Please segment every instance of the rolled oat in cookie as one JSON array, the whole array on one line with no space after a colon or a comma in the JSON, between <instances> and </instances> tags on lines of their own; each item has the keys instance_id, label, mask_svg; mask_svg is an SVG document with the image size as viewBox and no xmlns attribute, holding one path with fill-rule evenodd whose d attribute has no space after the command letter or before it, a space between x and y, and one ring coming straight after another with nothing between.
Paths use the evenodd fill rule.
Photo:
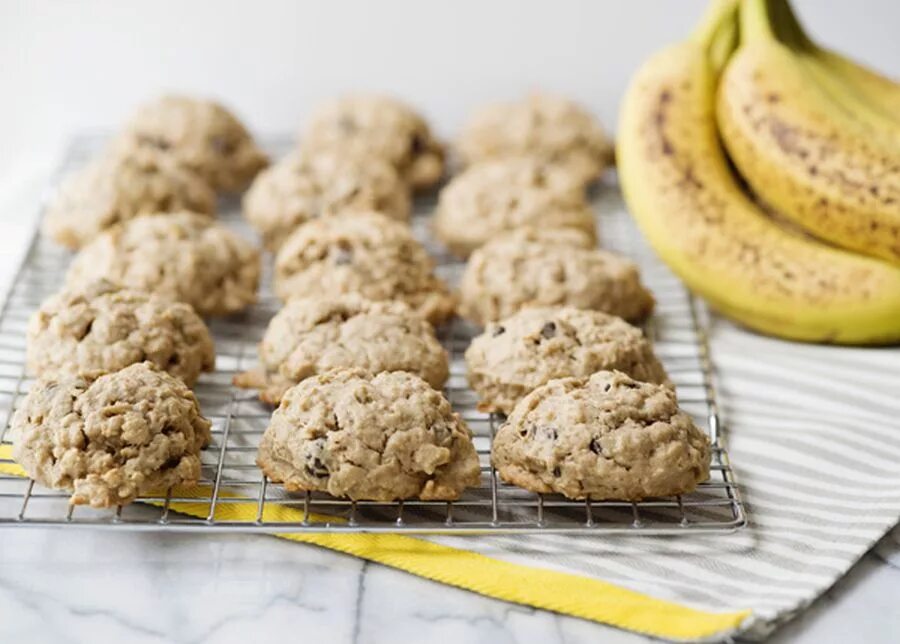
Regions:
<instances>
[{"instance_id":1,"label":"rolled oat in cookie","mask_svg":"<svg viewBox=\"0 0 900 644\"><path fill-rule=\"evenodd\" d=\"M373 301L402 300L433 324L440 324L454 314L455 302L446 284L433 274L434 263L420 243L416 240L408 226L378 213L357 213L353 212L313 220L295 230L280 248L275 259L274 288L279 298L286 301L294 297L322 297L353 293Z\"/></svg>"},{"instance_id":2,"label":"rolled oat in cookie","mask_svg":"<svg viewBox=\"0 0 900 644\"><path fill-rule=\"evenodd\" d=\"M536 388L554 379L568 377L584 377L603 370L619 370L637 380L660 384L670 384L667 375L642 331L619 318L597 311L576 309L571 307L539 307L524 309L501 321L488 324L483 334L473 339L465 354L469 384L479 395L479 410L509 414L520 399Z\"/></svg>"},{"instance_id":3,"label":"rolled oat in cookie","mask_svg":"<svg viewBox=\"0 0 900 644\"><path fill-rule=\"evenodd\" d=\"M194 171L216 190L230 192L242 191L260 170L268 165L268 158L256 144L243 124L223 105L214 101L180 95L166 95L141 105L125 126L123 132L113 145L128 149L139 148L162 152L170 156L180 164Z\"/></svg>"},{"instance_id":4,"label":"rolled oat in cookie","mask_svg":"<svg viewBox=\"0 0 900 644\"><path fill-rule=\"evenodd\" d=\"M536 231L521 229L500 236L476 250L468 260L460 285L460 314L480 324L503 319L524 308L536 306L565 306L600 311L632 321L643 319L653 311L654 299L641 282L638 268L633 262L618 255L577 244L579 237L568 229Z\"/></svg>"},{"instance_id":5,"label":"rolled oat in cookie","mask_svg":"<svg viewBox=\"0 0 900 644\"><path fill-rule=\"evenodd\" d=\"M46 300L32 316L28 325L26 361L29 373L35 376L56 375L74 375L87 372L113 372L135 363L149 361L192 387L201 372L212 370L215 362L214 344L207 327L190 305L172 301L146 292L128 289L104 280L99 280L75 289L65 289Z\"/></svg>"},{"instance_id":6,"label":"rolled oat in cookie","mask_svg":"<svg viewBox=\"0 0 900 644\"><path fill-rule=\"evenodd\" d=\"M157 151L134 148L107 152L84 167L65 178L48 206L42 226L43 233L59 243L73 249L80 248L114 225L144 214L183 210L210 215L215 212L216 197L214 192L199 175L177 163L169 155Z\"/></svg>"},{"instance_id":7,"label":"rolled oat in cookie","mask_svg":"<svg viewBox=\"0 0 900 644\"><path fill-rule=\"evenodd\" d=\"M391 163L413 189L429 188L441 179L444 169L444 146L433 136L424 118L408 105L392 97L374 94L358 94L344 96L324 102L313 112L300 137L300 143L304 149L314 154L324 150L336 150L361 158L379 158Z\"/></svg>"},{"instance_id":8,"label":"rolled oat in cookie","mask_svg":"<svg viewBox=\"0 0 900 644\"><path fill-rule=\"evenodd\" d=\"M225 315L238 312L255 302L260 273L259 251L251 243L206 216L182 212L140 216L108 230L82 249L71 264L66 279L68 287L79 288L98 279L104 279L130 288L154 293L168 299L188 303L201 315Z\"/></svg>"},{"instance_id":9,"label":"rolled oat in cookie","mask_svg":"<svg viewBox=\"0 0 900 644\"><path fill-rule=\"evenodd\" d=\"M434 233L455 255L466 256L479 247L505 232L527 226L543 229L571 228L582 232L596 242L595 214L586 201L580 185L569 178L567 171L533 159L517 157L483 162L470 167L452 180L442 189L433 221Z\"/></svg>"},{"instance_id":10,"label":"rolled oat in cookie","mask_svg":"<svg viewBox=\"0 0 900 644\"><path fill-rule=\"evenodd\" d=\"M492 448L492 462L502 480L537 493L559 493L573 499L638 501L650 497L674 496L690 492L709 477L710 459L710 440L678 406L675 393L670 387L637 381L620 372L600 371L587 378L567 378L554 380L537 388L520 401L495 436Z\"/></svg>"},{"instance_id":11,"label":"rolled oat in cookie","mask_svg":"<svg viewBox=\"0 0 900 644\"><path fill-rule=\"evenodd\" d=\"M533 94L521 100L497 103L485 107L476 112L464 127L458 143L460 155L467 164L512 156L530 156L566 170L584 186L596 180L613 161L613 145L593 115L571 100L547 94Z\"/></svg>"},{"instance_id":12,"label":"rolled oat in cookie","mask_svg":"<svg viewBox=\"0 0 900 644\"><path fill-rule=\"evenodd\" d=\"M401 301L371 301L352 294L344 295L291 299L271 320L259 348L260 368L235 376L235 385L261 389L260 396L265 402L278 404L284 391L306 378L337 368L358 367L372 373L387 371L405 371L419 375L436 389L443 388L449 373L447 354L436 338L433 327Z\"/></svg>"},{"instance_id":13,"label":"rolled oat in cookie","mask_svg":"<svg viewBox=\"0 0 900 644\"><path fill-rule=\"evenodd\" d=\"M419 377L405 372L383 372L374 376L360 369L341 369L308 378L286 392L261 440L257 462L269 479L284 486L289 491L319 491L356 500L390 501L415 498L426 500L455 500L468 487L477 485L480 479L480 466L469 429L444 396Z\"/></svg>"},{"instance_id":14,"label":"rolled oat in cookie","mask_svg":"<svg viewBox=\"0 0 900 644\"><path fill-rule=\"evenodd\" d=\"M378 158L355 157L339 151L325 150L314 154L294 152L259 174L243 199L243 215L262 237L265 247L275 251L296 227L310 220L347 211L374 210L401 221L407 221L410 216L410 199L407 186L390 163Z\"/></svg>"},{"instance_id":15,"label":"rolled oat in cookie","mask_svg":"<svg viewBox=\"0 0 900 644\"><path fill-rule=\"evenodd\" d=\"M210 422L201 416L195 396L183 382L145 362L94 378L95 374L40 378L33 384L12 421L13 455L29 476L42 486L71 492L70 504L103 508L130 503L140 495L152 493L163 495L173 486L193 486L201 476L200 450L210 441Z\"/></svg>"}]
</instances>

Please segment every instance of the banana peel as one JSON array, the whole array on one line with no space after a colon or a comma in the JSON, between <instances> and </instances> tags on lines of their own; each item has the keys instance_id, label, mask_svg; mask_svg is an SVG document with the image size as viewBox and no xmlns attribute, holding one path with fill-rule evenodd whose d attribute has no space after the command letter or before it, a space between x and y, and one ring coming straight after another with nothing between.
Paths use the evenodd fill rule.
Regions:
<instances>
[{"instance_id":1,"label":"banana peel","mask_svg":"<svg viewBox=\"0 0 900 644\"><path fill-rule=\"evenodd\" d=\"M651 57L635 75L622 102L617 154L620 181L628 207L651 246L685 283L722 313L752 329L785 338L805 341L853 344L880 344L900 341L900 267L836 248L794 233L772 220L743 190L726 159L716 124L716 91L724 53L734 41L738 2L715 0L692 37Z\"/></svg>"}]
</instances>

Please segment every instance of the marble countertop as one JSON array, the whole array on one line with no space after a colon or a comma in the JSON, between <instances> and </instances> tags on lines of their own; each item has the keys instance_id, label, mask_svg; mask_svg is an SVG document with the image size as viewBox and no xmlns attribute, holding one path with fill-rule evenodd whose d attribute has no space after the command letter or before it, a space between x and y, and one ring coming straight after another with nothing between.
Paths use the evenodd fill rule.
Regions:
<instances>
[{"instance_id":1,"label":"marble countertop","mask_svg":"<svg viewBox=\"0 0 900 644\"><path fill-rule=\"evenodd\" d=\"M253 535L187 535L0 528L0 642L77 642L180 643L270 641L297 633L308 641L363 644L425 641L564 644L596 642L636 644L648 639L590 622L493 600L319 548ZM893 641L900 630L900 611L896 611L896 598L900 596L900 527L887 536L842 581L804 613L782 629L769 641L820 644L860 641L869 644Z\"/></svg>"},{"instance_id":2,"label":"marble countertop","mask_svg":"<svg viewBox=\"0 0 900 644\"><path fill-rule=\"evenodd\" d=\"M256 535L198 535L0 528L0 642L108 642L229 642L268 641L301 635L309 641L357 643L439 641L562 644L603 641L611 644L648 642L647 638L586 621L493 600L319 548ZM862 641L871 644L894 641L900 629L900 526L868 553L851 572L808 610L777 632L770 641L824 644ZM28 218L8 214L34 211L34 202L10 203L10 184L0 186L0 287L7 285L31 225Z\"/></svg>"}]
</instances>

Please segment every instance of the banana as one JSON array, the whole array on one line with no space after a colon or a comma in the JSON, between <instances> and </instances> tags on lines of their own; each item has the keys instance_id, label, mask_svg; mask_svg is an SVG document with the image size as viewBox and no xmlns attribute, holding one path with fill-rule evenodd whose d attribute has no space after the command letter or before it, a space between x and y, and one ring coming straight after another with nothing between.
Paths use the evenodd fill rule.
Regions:
<instances>
[{"instance_id":1,"label":"banana","mask_svg":"<svg viewBox=\"0 0 900 644\"><path fill-rule=\"evenodd\" d=\"M857 119L851 118L813 81L789 48L775 38L769 16L776 0L744 0L740 10L741 44L723 72L718 91L717 118L724 144L736 167L758 197L813 234L845 248L900 263L900 146L876 136Z\"/></svg>"},{"instance_id":2,"label":"banana","mask_svg":"<svg viewBox=\"0 0 900 644\"><path fill-rule=\"evenodd\" d=\"M741 189L719 143L715 117L717 71L723 58L722 35L734 27L736 1L719 0L712 5L703 24L689 40L658 53L643 65L631 83L621 107L617 153L619 178L630 211L654 250L691 289L708 300L715 309L753 329L790 339L856 344L886 343L900 340L900 268L793 234L772 221Z\"/></svg>"},{"instance_id":3,"label":"banana","mask_svg":"<svg viewBox=\"0 0 900 644\"><path fill-rule=\"evenodd\" d=\"M900 84L881 74L869 68L829 50L818 49L817 56L826 66L845 80L852 89L859 92L871 104L880 106L883 113L887 114L896 120L900 121Z\"/></svg>"},{"instance_id":4,"label":"banana","mask_svg":"<svg viewBox=\"0 0 900 644\"><path fill-rule=\"evenodd\" d=\"M881 74L838 53L818 45L804 31L788 2L784 0L777 10L781 17L776 17L776 21L783 26L788 37L792 38L797 48L818 67L818 73L828 77L829 82L839 82L843 83L847 93L894 122L900 124L900 84Z\"/></svg>"},{"instance_id":5,"label":"banana","mask_svg":"<svg viewBox=\"0 0 900 644\"><path fill-rule=\"evenodd\" d=\"M829 55L823 50L815 45L803 29L787 0L774 0L772 8L773 18L772 23L778 39L791 50L800 65L804 66L810 76L844 112L846 116L857 120L862 127L868 130L870 136L882 137L900 149L900 114L892 113L886 109L882 101L874 101L858 88L853 80L847 77L829 63Z\"/></svg>"}]
</instances>

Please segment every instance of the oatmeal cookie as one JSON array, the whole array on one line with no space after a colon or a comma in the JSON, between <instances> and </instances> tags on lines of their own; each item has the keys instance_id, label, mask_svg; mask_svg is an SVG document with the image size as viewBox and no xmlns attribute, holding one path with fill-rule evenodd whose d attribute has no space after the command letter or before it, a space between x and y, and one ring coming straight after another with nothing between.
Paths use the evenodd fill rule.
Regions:
<instances>
[{"instance_id":1,"label":"oatmeal cookie","mask_svg":"<svg viewBox=\"0 0 900 644\"><path fill-rule=\"evenodd\" d=\"M572 182L567 179L567 173L537 160L525 158L515 158L488 161L472 166L456 177L442 189L433 221L435 234L454 254L465 256L504 232L526 226L548 228L574 228L595 239L595 214L586 201L582 190L572 188Z\"/></svg>"},{"instance_id":2,"label":"oatmeal cookie","mask_svg":"<svg viewBox=\"0 0 900 644\"><path fill-rule=\"evenodd\" d=\"M123 288L105 280L97 280L77 289L66 289L46 300L30 319L27 335L27 367L30 374L37 376L71 376L88 372L113 372L132 364L147 361L192 386L202 371L212 371L215 361L214 345L208 329L203 321L188 304L173 302L152 294Z\"/></svg>"},{"instance_id":3,"label":"oatmeal cookie","mask_svg":"<svg viewBox=\"0 0 900 644\"><path fill-rule=\"evenodd\" d=\"M343 213L335 216L313 220L294 231L280 248L275 260L274 285L276 294L283 300L301 296L320 297L338 294L355 293L371 300L402 300L431 322L437 324L449 318L454 313L454 300L447 287L433 272L433 262L407 226L378 213Z\"/></svg>"},{"instance_id":4,"label":"oatmeal cookie","mask_svg":"<svg viewBox=\"0 0 900 644\"><path fill-rule=\"evenodd\" d=\"M476 112L464 128L458 143L459 151L464 161L470 164L488 159L511 156L531 156L564 168L584 185L596 180L613 160L613 146L603 129L592 115L574 102L561 97L544 94L534 94L522 100L492 104Z\"/></svg>"},{"instance_id":5,"label":"oatmeal cookie","mask_svg":"<svg viewBox=\"0 0 900 644\"><path fill-rule=\"evenodd\" d=\"M259 252L252 244L204 216L185 212L142 216L110 229L82 249L74 260L67 275L67 284L74 288L101 278L135 289L151 292L169 299L188 303L202 315L224 315L240 311L255 302L260 272Z\"/></svg>"},{"instance_id":6,"label":"oatmeal cookie","mask_svg":"<svg viewBox=\"0 0 900 644\"><path fill-rule=\"evenodd\" d=\"M69 286L76 288L97 279L102 279L192 305L201 315L225 315L238 312L255 302L260 270L259 251L249 242L204 216L186 212L155 215L143 215L108 230L80 251L71 265L66 279Z\"/></svg>"},{"instance_id":7,"label":"oatmeal cookie","mask_svg":"<svg viewBox=\"0 0 900 644\"><path fill-rule=\"evenodd\" d=\"M364 158L377 157L390 162L414 189L426 189L439 181L444 171L444 147L432 134L425 120L409 106L392 97L379 95L349 95L322 103L312 114L301 136L301 146L312 153L325 149L340 149L349 154Z\"/></svg>"},{"instance_id":8,"label":"oatmeal cookie","mask_svg":"<svg viewBox=\"0 0 900 644\"><path fill-rule=\"evenodd\" d=\"M444 396L419 377L405 372L384 372L373 376L357 368L332 371L306 379L286 392L261 440L257 462L267 476L291 491L324 491L334 496L362 500L389 501L414 498L426 500L456 500L466 487L477 485L480 479L480 467L469 429Z\"/></svg>"},{"instance_id":9,"label":"oatmeal cookie","mask_svg":"<svg viewBox=\"0 0 900 644\"><path fill-rule=\"evenodd\" d=\"M690 492L709 477L710 441L685 412L679 410L674 391L666 386L635 381L621 372L600 371L587 378L569 378L553 380L533 391L518 403L506 423L500 427L493 442L492 462L503 480L536 493L559 493L574 499L638 501L650 497L674 496Z\"/></svg>"},{"instance_id":10,"label":"oatmeal cookie","mask_svg":"<svg viewBox=\"0 0 900 644\"><path fill-rule=\"evenodd\" d=\"M509 414L518 401L533 390L553 379L567 377L584 377L603 370L619 370L639 381L670 385L667 375L642 331L619 318L601 312L564 307L526 308L496 323L489 323L484 333L473 339L465 354L469 384L480 395L479 410Z\"/></svg>"},{"instance_id":11,"label":"oatmeal cookie","mask_svg":"<svg viewBox=\"0 0 900 644\"><path fill-rule=\"evenodd\" d=\"M449 374L447 353L439 343L430 324L400 301L371 301L352 294L315 298L299 298L290 300L271 320L259 348L260 368L234 377L238 386L262 389L260 396L265 402L277 404L285 390L306 378L337 368L359 367L371 373L386 371L406 371L420 376L436 389L443 387Z\"/></svg>"},{"instance_id":12,"label":"oatmeal cookie","mask_svg":"<svg viewBox=\"0 0 900 644\"><path fill-rule=\"evenodd\" d=\"M244 189L261 169L268 165L268 158L256 144L243 124L226 108L217 102L178 95L167 95L141 105L127 124L116 145L130 150L135 147L160 151L170 155L181 164L199 174L211 186L218 191L235 192Z\"/></svg>"},{"instance_id":13,"label":"oatmeal cookie","mask_svg":"<svg viewBox=\"0 0 900 644\"><path fill-rule=\"evenodd\" d=\"M48 206L43 223L43 232L57 242L72 249L80 248L111 226L143 214L184 210L210 215L215 212L216 196L212 189L195 173L177 163L167 155L153 150L135 150L128 152L108 152L66 178Z\"/></svg>"},{"instance_id":14,"label":"oatmeal cookie","mask_svg":"<svg viewBox=\"0 0 900 644\"><path fill-rule=\"evenodd\" d=\"M501 319L529 306L566 305L577 308L598 310L630 320L640 320L651 313L654 305L653 297L641 283L637 267L633 262L612 253L573 244L577 237L567 230L537 232L525 229L505 234L476 250L467 263L460 285L460 311L462 315L480 324Z\"/></svg>"},{"instance_id":15,"label":"oatmeal cookie","mask_svg":"<svg viewBox=\"0 0 900 644\"><path fill-rule=\"evenodd\" d=\"M142 494L155 493L164 494L172 486L192 486L199 479L201 471L199 452L210 440L210 422L200 415L196 398L184 383L147 362L134 364L121 370L91 379L93 375L44 377L35 382L15 415L11 426L14 458L36 482L47 487L71 492L70 504L104 508L129 503Z\"/></svg>"},{"instance_id":16,"label":"oatmeal cookie","mask_svg":"<svg viewBox=\"0 0 900 644\"><path fill-rule=\"evenodd\" d=\"M275 251L290 233L301 224L317 217L333 215L345 211L374 210L402 221L409 220L411 207L408 189L392 165L380 159L355 157L334 151L324 150L316 154L294 153L260 173L243 199L243 215L260 234L266 247Z\"/></svg>"}]
</instances>

